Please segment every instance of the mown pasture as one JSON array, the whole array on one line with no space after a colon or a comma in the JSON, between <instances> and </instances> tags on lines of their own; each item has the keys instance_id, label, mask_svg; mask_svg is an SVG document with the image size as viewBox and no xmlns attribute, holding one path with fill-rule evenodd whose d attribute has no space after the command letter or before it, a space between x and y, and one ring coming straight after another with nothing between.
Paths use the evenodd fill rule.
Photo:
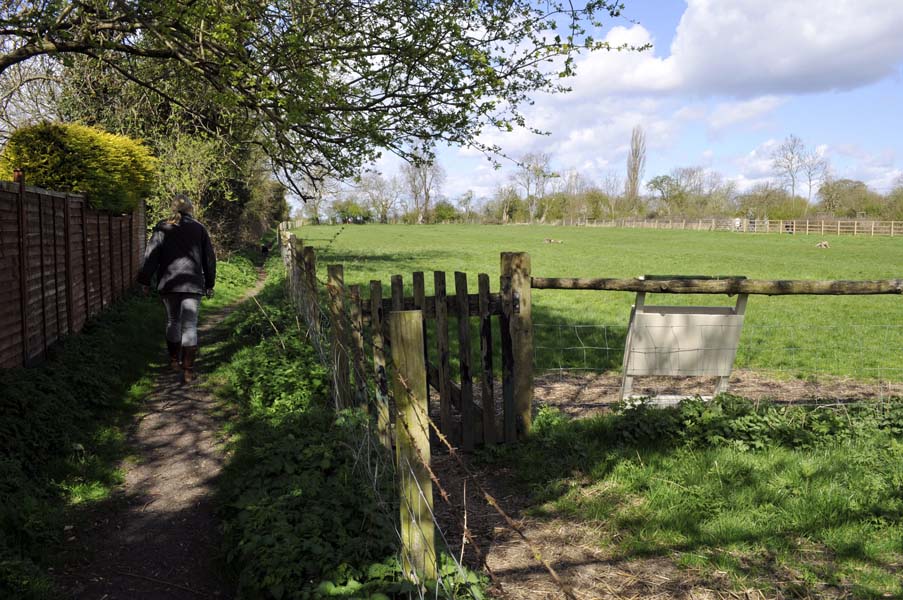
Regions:
<instances>
[{"instance_id":1,"label":"mown pasture","mask_svg":"<svg viewBox=\"0 0 903 600\"><path fill-rule=\"evenodd\" d=\"M297 236L318 249L322 280L328 263L344 263L346 284L361 284L365 292L370 279L380 279L387 287L392 274L403 274L409 295L412 271L426 271L427 294L432 293L432 270L447 270L449 293L453 290L453 271L466 271L473 292L478 272L489 273L496 291L501 251L525 251L531 255L533 275L548 277L632 277L645 274L703 275L739 275L763 279L882 279L903 277L903 240L895 238L848 237L830 238L830 249L816 249L817 236L532 226L430 225L350 225L342 226L310 226L295 230ZM755 296L750 299L736 367L768 371L777 376L808 379L824 375L900 381L903 377L899 356L903 349L903 303L897 295L883 296ZM633 293L581 291L534 290L533 297L537 343L536 370L559 368L619 369ZM720 305L732 304L734 300L725 296L654 295L646 303ZM547 237L563 243L545 243Z\"/></svg>"}]
</instances>

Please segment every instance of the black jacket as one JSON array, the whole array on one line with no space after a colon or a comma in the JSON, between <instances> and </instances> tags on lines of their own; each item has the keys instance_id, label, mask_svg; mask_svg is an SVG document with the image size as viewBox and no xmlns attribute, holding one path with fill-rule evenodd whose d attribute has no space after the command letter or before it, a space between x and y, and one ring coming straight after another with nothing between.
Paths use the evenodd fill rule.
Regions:
<instances>
[{"instance_id":1,"label":"black jacket","mask_svg":"<svg viewBox=\"0 0 903 600\"><path fill-rule=\"evenodd\" d=\"M155 227L147 246L143 265L137 279L142 285L150 285L152 276L157 275L157 290L162 293L187 293L204 294L206 290L214 288L216 273L216 259L209 235L204 226L189 215L182 214L178 223L172 223L168 220L160 221Z\"/></svg>"}]
</instances>

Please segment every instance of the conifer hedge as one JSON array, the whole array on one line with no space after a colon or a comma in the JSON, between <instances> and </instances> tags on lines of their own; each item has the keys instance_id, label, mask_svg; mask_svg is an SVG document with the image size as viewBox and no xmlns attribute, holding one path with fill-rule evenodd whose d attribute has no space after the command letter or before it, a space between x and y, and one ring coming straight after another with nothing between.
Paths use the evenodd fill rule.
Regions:
<instances>
[{"instance_id":1,"label":"conifer hedge","mask_svg":"<svg viewBox=\"0 0 903 600\"><path fill-rule=\"evenodd\" d=\"M150 194L156 173L156 159L145 146L136 140L83 125L44 122L15 130L0 154L0 179L12 181L14 168L23 169L27 184L54 190L84 194L92 208L120 212L129 212L142 200Z\"/></svg>"}]
</instances>

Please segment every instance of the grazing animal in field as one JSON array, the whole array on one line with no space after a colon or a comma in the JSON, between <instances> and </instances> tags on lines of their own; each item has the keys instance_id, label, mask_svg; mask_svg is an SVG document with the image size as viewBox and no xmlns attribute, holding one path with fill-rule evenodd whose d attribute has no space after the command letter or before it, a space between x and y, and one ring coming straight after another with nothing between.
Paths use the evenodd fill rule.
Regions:
<instances>
[{"instance_id":1,"label":"grazing animal in field","mask_svg":"<svg viewBox=\"0 0 903 600\"><path fill-rule=\"evenodd\" d=\"M826 249L830 248L828 241L824 240L816 244L816 248Z\"/></svg>"},{"instance_id":2,"label":"grazing animal in field","mask_svg":"<svg viewBox=\"0 0 903 600\"><path fill-rule=\"evenodd\" d=\"M550 244L554 243L559 244L563 243L563 240L558 240L550 238L544 238L544 243Z\"/></svg>"}]
</instances>

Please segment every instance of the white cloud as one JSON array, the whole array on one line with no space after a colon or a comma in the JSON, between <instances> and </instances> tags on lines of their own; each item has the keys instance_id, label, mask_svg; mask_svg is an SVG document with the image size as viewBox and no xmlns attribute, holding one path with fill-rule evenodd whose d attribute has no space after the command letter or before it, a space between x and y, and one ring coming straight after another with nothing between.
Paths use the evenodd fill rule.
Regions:
<instances>
[{"instance_id":1,"label":"white cloud","mask_svg":"<svg viewBox=\"0 0 903 600\"><path fill-rule=\"evenodd\" d=\"M747 96L771 93L800 93L853 88L876 81L896 72L903 58L903 3L898 0L864 0L850 1L800 0L764 3L759 0L688 0L688 7L681 20L670 52L684 89Z\"/></svg>"},{"instance_id":2,"label":"white cloud","mask_svg":"<svg viewBox=\"0 0 903 600\"><path fill-rule=\"evenodd\" d=\"M899 72L903 56L903 4L898 0L866 0L850 1L800 0L764 3L760 0L687 0L688 6L681 19L668 56L663 56L661 48L643 52L597 52L586 55L578 63L573 98L578 99L613 93L671 93L720 94L747 98L773 94L804 93L851 89L874 82ZM641 24L629 28L614 27L604 39L614 45L626 43L638 46L655 40Z\"/></svg>"},{"instance_id":3,"label":"white cloud","mask_svg":"<svg viewBox=\"0 0 903 600\"><path fill-rule=\"evenodd\" d=\"M734 102L723 102L715 106L708 120L710 129L717 132L733 125L758 119L771 112L778 107L784 104L785 100L774 96L765 96L749 100Z\"/></svg>"}]
</instances>

